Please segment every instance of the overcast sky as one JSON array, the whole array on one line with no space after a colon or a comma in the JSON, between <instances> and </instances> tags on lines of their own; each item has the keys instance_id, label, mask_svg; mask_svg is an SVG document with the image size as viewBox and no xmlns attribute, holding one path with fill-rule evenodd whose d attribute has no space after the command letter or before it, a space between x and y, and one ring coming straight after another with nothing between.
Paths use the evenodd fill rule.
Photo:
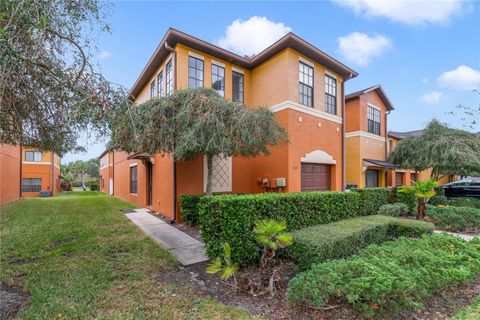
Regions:
<instances>
[{"instance_id":1,"label":"overcast sky","mask_svg":"<svg viewBox=\"0 0 480 320\"><path fill-rule=\"evenodd\" d=\"M480 89L480 15L478 3L471 1L377 1L362 0L358 1L286 2L251 2L246 3L228 2L183 2L179 3L159 2L115 2L108 20L113 31L109 34L104 34L98 42L98 61L107 79L130 88L169 27L173 27L238 53L251 55L257 53L285 34L291 31L360 73L358 77L345 83L347 93L362 89L378 83L382 85L395 107L389 118L389 129L395 131L406 131L420 129L434 116L454 127L462 128L462 122L459 118L446 114L460 104L479 106L480 95L472 92ZM63 157L63 163L81 159L86 160L99 155L103 150L104 143L98 143L90 139L82 139L89 152L82 154L68 154Z\"/></svg>"}]
</instances>

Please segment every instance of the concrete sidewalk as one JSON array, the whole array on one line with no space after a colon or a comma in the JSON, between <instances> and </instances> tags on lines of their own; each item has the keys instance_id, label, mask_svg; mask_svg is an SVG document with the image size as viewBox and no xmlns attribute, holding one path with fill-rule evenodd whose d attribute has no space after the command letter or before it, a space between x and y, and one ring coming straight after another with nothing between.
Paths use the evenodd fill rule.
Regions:
<instances>
[{"instance_id":1,"label":"concrete sidewalk","mask_svg":"<svg viewBox=\"0 0 480 320\"><path fill-rule=\"evenodd\" d=\"M470 235L457 233L444 231L439 230L435 230L435 233L444 233L452 235L460 238L466 241L470 241L475 237L479 237L480 235Z\"/></svg>"},{"instance_id":2,"label":"concrete sidewalk","mask_svg":"<svg viewBox=\"0 0 480 320\"><path fill-rule=\"evenodd\" d=\"M158 244L169 251L176 259L179 262L184 266L206 261L209 260L206 254L205 244L195 239L190 236L149 213L148 209L135 209L134 212L125 214L128 218Z\"/></svg>"}]
</instances>

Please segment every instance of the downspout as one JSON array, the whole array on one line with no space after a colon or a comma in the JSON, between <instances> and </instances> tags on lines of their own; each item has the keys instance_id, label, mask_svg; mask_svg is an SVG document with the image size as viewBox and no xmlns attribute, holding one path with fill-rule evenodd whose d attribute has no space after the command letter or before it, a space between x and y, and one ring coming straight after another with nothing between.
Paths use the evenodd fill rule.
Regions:
<instances>
[{"instance_id":1,"label":"downspout","mask_svg":"<svg viewBox=\"0 0 480 320\"><path fill-rule=\"evenodd\" d=\"M53 152L52 151L51 168L51 196L55 195L54 194L54 163L55 153Z\"/></svg>"},{"instance_id":2,"label":"downspout","mask_svg":"<svg viewBox=\"0 0 480 320\"><path fill-rule=\"evenodd\" d=\"M390 110L386 110L388 111L385 114L385 155L385 160L388 161L388 148L389 142L388 135L388 131L387 127L388 123L387 121L389 113L390 115ZM390 169L387 168L384 175L384 186L387 187L388 187L388 173Z\"/></svg>"},{"instance_id":3,"label":"downspout","mask_svg":"<svg viewBox=\"0 0 480 320\"><path fill-rule=\"evenodd\" d=\"M177 203L176 198L177 200L177 182L176 161L174 156L171 157L173 157L172 168L173 182L172 180L173 196L173 208L172 206L173 212L173 222L175 223L178 221L177 216L177 212L176 207ZM173 84L174 88L173 89L175 92L177 88L177 56L175 50L167 43L169 42L165 42L165 48L172 53L173 57L172 56L173 62L173 76L174 74ZM175 149L175 144L174 147Z\"/></svg>"},{"instance_id":4,"label":"downspout","mask_svg":"<svg viewBox=\"0 0 480 320\"><path fill-rule=\"evenodd\" d=\"M22 197L22 177L23 159L22 154L23 156L23 146L24 145L20 144L20 176L19 197Z\"/></svg>"},{"instance_id":5,"label":"downspout","mask_svg":"<svg viewBox=\"0 0 480 320\"><path fill-rule=\"evenodd\" d=\"M343 117L342 126L342 191L345 191L346 185L346 145L345 140L346 126L345 128L346 116L345 95L345 87L344 82L352 78L354 76L350 73L349 76L347 80L342 81L341 85L342 95L342 119Z\"/></svg>"}]
</instances>

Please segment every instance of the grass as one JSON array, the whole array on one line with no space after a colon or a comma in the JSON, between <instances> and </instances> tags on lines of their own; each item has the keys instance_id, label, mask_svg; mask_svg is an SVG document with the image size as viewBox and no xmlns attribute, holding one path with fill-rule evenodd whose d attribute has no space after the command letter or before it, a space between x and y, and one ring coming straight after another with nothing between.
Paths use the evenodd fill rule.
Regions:
<instances>
[{"instance_id":1,"label":"grass","mask_svg":"<svg viewBox=\"0 0 480 320\"><path fill-rule=\"evenodd\" d=\"M169 253L159 247L132 224L119 210L133 207L125 201L97 192L72 192L49 198L25 199L0 207L0 282L10 285L22 287L31 297L28 306L17 315L18 319L197 319L249 318L247 314L221 304L214 300L204 298L186 288L163 284L161 271L175 267L175 261Z\"/></svg>"},{"instance_id":2,"label":"grass","mask_svg":"<svg viewBox=\"0 0 480 320\"><path fill-rule=\"evenodd\" d=\"M450 205L455 206L465 206L469 207L478 208L480 209L480 199L469 197L461 197L455 198L457 197L453 197L451 198L450 199Z\"/></svg>"},{"instance_id":3,"label":"grass","mask_svg":"<svg viewBox=\"0 0 480 320\"><path fill-rule=\"evenodd\" d=\"M472 305L463 309L455 315L455 316L450 319L453 320L476 320L480 319L480 296L478 297L477 297Z\"/></svg>"}]
</instances>

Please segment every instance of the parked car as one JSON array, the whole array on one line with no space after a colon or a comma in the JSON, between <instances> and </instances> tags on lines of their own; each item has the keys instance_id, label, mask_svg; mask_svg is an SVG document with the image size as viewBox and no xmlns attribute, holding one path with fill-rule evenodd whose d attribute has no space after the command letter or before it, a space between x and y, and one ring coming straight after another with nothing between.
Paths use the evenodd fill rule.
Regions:
<instances>
[{"instance_id":1,"label":"parked car","mask_svg":"<svg viewBox=\"0 0 480 320\"><path fill-rule=\"evenodd\" d=\"M446 197L473 197L480 198L480 180L460 180L443 185L442 188L444 189Z\"/></svg>"}]
</instances>

